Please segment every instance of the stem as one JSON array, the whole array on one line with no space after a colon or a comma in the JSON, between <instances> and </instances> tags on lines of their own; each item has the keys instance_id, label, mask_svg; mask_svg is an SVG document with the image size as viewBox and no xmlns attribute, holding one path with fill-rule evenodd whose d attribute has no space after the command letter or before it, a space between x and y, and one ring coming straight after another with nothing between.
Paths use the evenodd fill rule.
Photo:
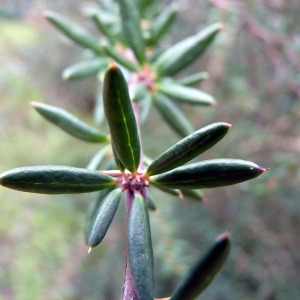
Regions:
<instances>
[{"instance_id":1,"label":"stem","mask_svg":"<svg viewBox=\"0 0 300 300\"><path fill-rule=\"evenodd\" d=\"M121 300L139 300L139 299L136 293L130 268L129 258L128 251L128 244L126 241L125 265L124 263L124 279L123 284L122 295ZM126 190L126 221L127 227L128 229L128 224L129 216L132 204L134 199L134 195L133 191L129 190Z\"/></svg>"}]
</instances>

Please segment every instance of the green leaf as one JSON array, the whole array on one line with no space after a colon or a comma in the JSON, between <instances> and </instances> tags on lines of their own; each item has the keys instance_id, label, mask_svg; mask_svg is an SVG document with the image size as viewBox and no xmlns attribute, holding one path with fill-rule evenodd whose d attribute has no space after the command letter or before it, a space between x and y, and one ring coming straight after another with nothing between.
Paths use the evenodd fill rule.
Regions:
<instances>
[{"instance_id":1,"label":"green leaf","mask_svg":"<svg viewBox=\"0 0 300 300\"><path fill-rule=\"evenodd\" d=\"M155 20L153 20L152 34L151 39L151 45L156 45L163 36L167 33L171 26L174 22L177 11L177 10L173 5L169 5L165 7L165 8L158 16Z\"/></svg>"},{"instance_id":2,"label":"green leaf","mask_svg":"<svg viewBox=\"0 0 300 300\"><path fill-rule=\"evenodd\" d=\"M167 188L163 186L157 185L154 186L162 191L180 198L184 198L183 199L187 198L190 200L202 201L203 199L203 194L200 190L182 189L175 189Z\"/></svg>"},{"instance_id":3,"label":"green leaf","mask_svg":"<svg viewBox=\"0 0 300 300\"><path fill-rule=\"evenodd\" d=\"M138 169L140 158L140 144L138 131L135 117L131 101L129 97L127 84L121 71L116 64L111 64L105 75L103 94L104 109L110 130L111 136L119 159L126 168L133 173Z\"/></svg>"},{"instance_id":4,"label":"green leaf","mask_svg":"<svg viewBox=\"0 0 300 300\"><path fill-rule=\"evenodd\" d=\"M106 54L112 58L118 63L125 67L126 68L131 71L136 72L138 71L138 66L129 60L124 56L117 52L112 46L105 42L104 42L101 44Z\"/></svg>"},{"instance_id":5,"label":"green leaf","mask_svg":"<svg viewBox=\"0 0 300 300\"><path fill-rule=\"evenodd\" d=\"M73 115L66 111L60 108L42 103L38 102L31 102L32 106L44 117L49 121L59 127L66 132L75 137L85 141L97 143L109 142L109 137L95 128L90 126Z\"/></svg>"},{"instance_id":6,"label":"green leaf","mask_svg":"<svg viewBox=\"0 0 300 300\"><path fill-rule=\"evenodd\" d=\"M158 110L161 114L162 116L169 124L179 135L184 136L188 135L195 130L189 121L181 111L169 98L164 95L159 93L156 93L152 95L153 101Z\"/></svg>"},{"instance_id":7,"label":"green leaf","mask_svg":"<svg viewBox=\"0 0 300 300\"><path fill-rule=\"evenodd\" d=\"M170 188L185 189L196 189L211 188L231 185L252 179L263 173L266 169L262 168L254 163L248 161L236 159L213 159L200 162L179 167L171 171L157 175L150 176L150 181L155 184Z\"/></svg>"},{"instance_id":8,"label":"green leaf","mask_svg":"<svg viewBox=\"0 0 300 300\"><path fill-rule=\"evenodd\" d=\"M198 130L181 140L161 154L160 156L156 158L148 168L146 172L148 176L158 174L169 171L177 167L182 165L196 157L202 153L209 149L221 140L228 132L232 125L222 122L216 122L218 123L213 123Z\"/></svg>"},{"instance_id":9,"label":"green leaf","mask_svg":"<svg viewBox=\"0 0 300 300\"><path fill-rule=\"evenodd\" d=\"M197 298L212 281L224 264L229 254L230 250L230 236L228 232L226 232L219 236L215 242L207 252L204 256L199 257L198 259L184 279L175 291L170 300L193 300Z\"/></svg>"},{"instance_id":10,"label":"green leaf","mask_svg":"<svg viewBox=\"0 0 300 300\"><path fill-rule=\"evenodd\" d=\"M5 187L26 192L46 194L64 194L83 193L96 191L116 185L115 180L113 177L89 170L81 168L76 168L64 166L50 166L32 166L13 169L5 172L0 175L0 184Z\"/></svg>"},{"instance_id":11,"label":"green leaf","mask_svg":"<svg viewBox=\"0 0 300 300\"><path fill-rule=\"evenodd\" d=\"M120 9L124 35L129 46L133 51L136 57L140 64L143 64L145 61L145 48L143 36L140 22L140 18L138 8L134 4L133 0L119 0Z\"/></svg>"},{"instance_id":12,"label":"green leaf","mask_svg":"<svg viewBox=\"0 0 300 300\"><path fill-rule=\"evenodd\" d=\"M129 218L128 229L128 250L130 266L135 288L139 299L144 300L154 300L154 263L149 220L148 211L145 201L141 195L136 195L132 205Z\"/></svg>"},{"instance_id":13,"label":"green leaf","mask_svg":"<svg viewBox=\"0 0 300 300\"><path fill-rule=\"evenodd\" d=\"M192 88L193 87L184 86L172 81L164 81L166 82L162 82L158 83L156 87L158 91L172 98L174 98L183 102L186 103L198 105L215 105L215 99L210 95L198 89Z\"/></svg>"},{"instance_id":14,"label":"green leaf","mask_svg":"<svg viewBox=\"0 0 300 300\"><path fill-rule=\"evenodd\" d=\"M155 211L156 209L156 205L154 200L150 192L149 191L148 189L147 192L147 201L146 201L148 209Z\"/></svg>"},{"instance_id":15,"label":"green leaf","mask_svg":"<svg viewBox=\"0 0 300 300\"><path fill-rule=\"evenodd\" d=\"M189 37L177 43L166 50L157 58L152 66L153 68L159 76L171 76L180 71L189 65L203 53L207 48L211 44L215 37L222 27L222 23L216 23L206 28L195 35Z\"/></svg>"},{"instance_id":16,"label":"green leaf","mask_svg":"<svg viewBox=\"0 0 300 300\"><path fill-rule=\"evenodd\" d=\"M113 189L116 187L112 187L110 188L104 189L95 193L95 195L91 202L89 203L88 208L86 212L85 222L84 227L84 234L86 245L88 242L88 238L92 224L93 221L96 213L99 207L103 200L108 194Z\"/></svg>"},{"instance_id":17,"label":"green leaf","mask_svg":"<svg viewBox=\"0 0 300 300\"><path fill-rule=\"evenodd\" d=\"M100 165L108 154L110 150L110 145L107 145L107 146L99 150L92 158L88 164L86 168L89 170L96 170L98 169Z\"/></svg>"},{"instance_id":18,"label":"green leaf","mask_svg":"<svg viewBox=\"0 0 300 300\"><path fill-rule=\"evenodd\" d=\"M114 160L117 167L123 174L125 170L125 169L124 165L123 165L115 148L114 142L112 141L111 140L111 145L113 153Z\"/></svg>"},{"instance_id":19,"label":"green leaf","mask_svg":"<svg viewBox=\"0 0 300 300\"><path fill-rule=\"evenodd\" d=\"M105 198L101 202L94 216L90 229L88 237L88 245L92 248L97 246L103 239L111 223L119 205L122 193L121 189L115 189L105 196Z\"/></svg>"},{"instance_id":20,"label":"green leaf","mask_svg":"<svg viewBox=\"0 0 300 300\"><path fill-rule=\"evenodd\" d=\"M188 86L192 86L196 84L198 84L202 81L206 79L208 79L209 76L207 72L199 72L182 78L177 80L176 79L176 83L181 85Z\"/></svg>"},{"instance_id":21,"label":"green leaf","mask_svg":"<svg viewBox=\"0 0 300 300\"><path fill-rule=\"evenodd\" d=\"M48 21L49 21L58 29L63 33L69 38L78 44L86 48L87 48L91 49L94 53L99 54L103 54L103 50L99 44L97 39L94 37L82 27L69 20L57 13L50 11L45 11L44 15Z\"/></svg>"},{"instance_id":22,"label":"green leaf","mask_svg":"<svg viewBox=\"0 0 300 300\"><path fill-rule=\"evenodd\" d=\"M95 58L90 60L81 62L68 67L64 70L62 75L63 79L68 80L74 80L83 78L97 73L101 70L105 68L106 69L108 65L108 61L102 58Z\"/></svg>"}]
</instances>

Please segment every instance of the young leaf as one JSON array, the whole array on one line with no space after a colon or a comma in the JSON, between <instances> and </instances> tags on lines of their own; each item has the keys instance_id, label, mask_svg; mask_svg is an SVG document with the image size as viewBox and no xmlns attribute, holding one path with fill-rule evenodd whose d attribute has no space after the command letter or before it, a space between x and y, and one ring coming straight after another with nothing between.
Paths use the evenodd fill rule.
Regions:
<instances>
[{"instance_id":1,"label":"young leaf","mask_svg":"<svg viewBox=\"0 0 300 300\"><path fill-rule=\"evenodd\" d=\"M26 192L46 194L67 194L91 192L100 190L116 185L115 180L113 177L96 172L81 168L77 168L64 166L32 166L28 167L23 167L10 170L0 174L0 184L5 187Z\"/></svg>"},{"instance_id":2,"label":"young leaf","mask_svg":"<svg viewBox=\"0 0 300 300\"><path fill-rule=\"evenodd\" d=\"M198 105L214 105L215 103L215 99L210 95L198 89L197 89L190 87L181 85L175 82L169 81L164 82L158 83L156 87L158 91L168 96L176 99L186 103Z\"/></svg>"},{"instance_id":3,"label":"young leaf","mask_svg":"<svg viewBox=\"0 0 300 300\"><path fill-rule=\"evenodd\" d=\"M205 255L200 257L193 266L175 291L170 300L192 300L196 299L211 282L219 271L225 262L229 254L230 250L230 236L228 232L223 233L225 234L220 235Z\"/></svg>"},{"instance_id":4,"label":"young leaf","mask_svg":"<svg viewBox=\"0 0 300 300\"><path fill-rule=\"evenodd\" d=\"M90 229L88 237L88 243L87 241L88 246L92 247L96 247L103 239L110 225L117 210L120 200L122 193L121 189L117 188L119 189L115 189L108 193L100 204L94 216Z\"/></svg>"},{"instance_id":5,"label":"young leaf","mask_svg":"<svg viewBox=\"0 0 300 300\"><path fill-rule=\"evenodd\" d=\"M115 149L119 159L126 168L133 173L136 172L139 165L140 157L140 144L137 126L135 117L128 91L127 83L121 71L116 64L112 64L107 71L105 76L103 92L104 110L107 119Z\"/></svg>"},{"instance_id":6,"label":"young leaf","mask_svg":"<svg viewBox=\"0 0 300 300\"><path fill-rule=\"evenodd\" d=\"M208 79L209 76L207 72L200 72L190 75L187 76L180 79L176 80L176 83L181 85L188 86L192 86L199 83L204 80L207 79Z\"/></svg>"},{"instance_id":7,"label":"young leaf","mask_svg":"<svg viewBox=\"0 0 300 300\"><path fill-rule=\"evenodd\" d=\"M176 14L177 10L173 5L168 5L158 16L153 22L151 41L151 45L156 45L164 34L169 30L175 19Z\"/></svg>"},{"instance_id":8,"label":"young leaf","mask_svg":"<svg viewBox=\"0 0 300 300\"><path fill-rule=\"evenodd\" d=\"M69 67L64 70L62 75L63 79L68 80L74 80L83 78L97 73L102 69L106 69L108 64L107 60L106 60L102 58L95 58L93 59L75 64Z\"/></svg>"},{"instance_id":9,"label":"young leaf","mask_svg":"<svg viewBox=\"0 0 300 300\"><path fill-rule=\"evenodd\" d=\"M66 132L75 137L85 141L98 143L109 142L109 137L101 132L97 129L92 127L80 120L76 117L68 112L60 108L42 103L38 102L31 102L32 106L44 117L49 121L59 127Z\"/></svg>"},{"instance_id":10,"label":"young leaf","mask_svg":"<svg viewBox=\"0 0 300 300\"><path fill-rule=\"evenodd\" d=\"M164 152L158 157L154 160L147 170L147 175L154 175L166 172L184 164L207 150L213 146L223 138L228 132L232 125L222 122L216 122L218 123L213 123L198 130L176 143L175 145L168 149Z\"/></svg>"},{"instance_id":11,"label":"young leaf","mask_svg":"<svg viewBox=\"0 0 300 300\"><path fill-rule=\"evenodd\" d=\"M145 201L142 196L137 194L133 202L130 213L128 227L128 250L130 266L135 288L139 299L154 299L154 263L149 220L148 211Z\"/></svg>"},{"instance_id":12,"label":"young leaf","mask_svg":"<svg viewBox=\"0 0 300 300\"><path fill-rule=\"evenodd\" d=\"M222 24L216 23L206 28L195 35L187 38L177 43L166 50L156 59L153 65L153 68L159 76L171 76L180 71L189 65L205 51L207 47L211 44L215 37L222 27Z\"/></svg>"},{"instance_id":13,"label":"young leaf","mask_svg":"<svg viewBox=\"0 0 300 300\"><path fill-rule=\"evenodd\" d=\"M129 60L124 56L119 53L111 46L108 43L104 42L101 44L106 54L112 58L117 62L126 68L131 71L136 72L138 71L138 66Z\"/></svg>"},{"instance_id":14,"label":"young leaf","mask_svg":"<svg viewBox=\"0 0 300 300\"><path fill-rule=\"evenodd\" d=\"M62 32L68 37L75 42L83 47L91 49L94 53L99 54L103 54L103 50L99 44L96 38L95 38L91 35L85 29L71 21L60 15L54 12L50 11L45 11L44 15L54 26Z\"/></svg>"},{"instance_id":15,"label":"young leaf","mask_svg":"<svg viewBox=\"0 0 300 300\"><path fill-rule=\"evenodd\" d=\"M140 18L138 9L132 0L119 0L118 2L120 6L121 17L123 26L123 32L127 42L129 46L133 51L136 57L140 64L143 64L145 61L145 48L143 36L141 27L140 22Z\"/></svg>"},{"instance_id":16,"label":"young leaf","mask_svg":"<svg viewBox=\"0 0 300 300\"><path fill-rule=\"evenodd\" d=\"M263 173L266 169L263 168L251 162L237 159L224 159L213 159L200 162L179 167L173 170L158 175L150 176L150 181L155 184L170 188L181 189L196 189L211 188L231 185L252 179Z\"/></svg>"},{"instance_id":17,"label":"young leaf","mask_svg":"<svg viewBox=\"0 0 300 300\"><path fill-rule=\"evenodd\" d=\"M158 109L162 116L177 133L183 137L188 135L195 130L189 121L181 111L169 98L164 95L160 93L156 93L152 95L154 104Z\"/></svg>"}]
</instances>

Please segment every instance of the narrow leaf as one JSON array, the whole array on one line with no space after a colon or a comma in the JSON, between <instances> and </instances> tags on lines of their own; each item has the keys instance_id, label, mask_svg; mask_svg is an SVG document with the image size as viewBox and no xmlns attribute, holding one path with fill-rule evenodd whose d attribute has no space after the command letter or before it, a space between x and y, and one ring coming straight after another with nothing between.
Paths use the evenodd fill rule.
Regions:
<instances>
[{"instance_id":1,"label":"narrow leaf","mask_svg":"<svg viewBox=\"0 0 300 300\"><path fill-rule=\"evenodd\" d=\"M110 150L110 145L107 145L107 146L99 150L92 158L89 162L86 168L89 170L96 170L98 169L100 165L108 154Z\"/></svg>"},{"instance_id":2,"label":"narrow leaf","mask_svg":"<svg viewBox=\"0 0 300 300\"><path fill-rule=\"evenodd\" d=\"M83 78L97 73L102 69L106 69L108 64L107 60L105 60L101 58L95 58L93 59L75 64L69 67L64 70L62 75L63 79L68 80L74 80Z\"/></svg>"},{"instance_id":3,"label":"narrow leaf","mask_svg":"<svg viewBox=\"0 0 300 300\"><path fill-rule=\"evenodd\" d=\"M137 126L135 117L128 91L127 83L121 71L116 64L111 64L105 76L103 93L104 109L110 130L111 136L118 156L125 168L134 173L138 169L140 158L140 144Z\"/></svg>"},{"instance_id":4,"label":"narrow leaf","mask_svg":"<svg viewBox=\"0 0 300 300\"><path fill-rule=\"evenodd\" d=\"M185 189L196 189L211 188L231 185L252 179L263 173L266 169L263 168L251 162L237 159L224 159L213 159L200 162L179 167L171 171L157 175L150 176L150 180L155 184L170 188Z\"/></svg>"},{"instance_id":5,"label":"narrow leaf","mask_svg":"<svg viewBox=\"0 0 300 300\"><path fill-rule=\"evenodd\" d=\"M174 22L177 10L173 5L168 5L158 16L155 20L153 20L152 34L151 41L151 45L156 45L159 41L168 31L173 23Z\"/></svg>"},{"instance_id":6,"label":"narrow leaf","mask_svg":"<svg viewBox=\"0 0 300 300\"><path fill-rule=\"evenodd\" d=\"M117 52L112 46L105 42L104 42L101 44L106 54L116 61L116 62L120 64L126 68L131 71L136 72L138 71L138 66L129 60L124 56Z\"/></svg>"},{"instance_id":7,"label":"narrow leaf","mask_svg":"<svg viewBox=\"0 0 300 300\"><path fill-rule=\"evenodd\" d=\"M222 27L222 24L216 23L206 28L195 35L187 38L177 43L163 52L156 60L153 65L154 69L159 76L170 76L180 71L189 65L203 53L207 48L211 44L215 37Z\"/></svg>"},{"instance_id":8,"label":"narrow leaf","mask_svg":"<svg viewBox=\"0 0 300 300\"><path fill-rule=\"evenodd\" d=\"M169 98L164 95L159 93L156 93L152 95L154 104L158 109L162 116L177 133L183 137L189 134L195 130L189 121L181 111Z\"/></svg>"},{"instance_id":9,"label":"narrow leaf","mask_svg":"<svg viewBox=\"0 0 300 300\"><path fill-rule=\"evenodd\" d=\"M113 153L115 163L118 169L123 173L124 173L125 169L124 165L123 165L115 148L114 142L112 141L111 140L111 145Z\"/></svg>"},{"instance_id":10,"label":"narrow leaf","mask_svg":"<svg viewBox=\"0 0 300 300\"><path fill-rule=\"evenodd\" d=\"M154 160L147 170L147 175L154 175L169 171L177 167L182 165L196 157L202 153L209 149L221 140L228 132L232 125L222 122L216 122L218 123L213 123L198 130L181 140L161 154L161 155Z\"/></svg>"},{"instance_id":11,"label":"narrow leaf","mask_svg":"<svg viewBox=\"0 0 300 300\"><path fill-rule=\"evenodd\" d=\"M155 187L166 193L170 194L183 199L187 198L190 200L202 201L203 199L203 194L200 190L188 189L175 189L167 188L163 186L157 185L155 185Z\"/></svg>"},{"instance_id":12,"label":"narrow leaf","mask_svg":"<svg viewBox=\"0 0 300 300\"><path fill-rule=\"evenodd\" d=\"M134 283L134 287L140 300L150 300L154 299L154 266L152 245L148 211L145 201L141 195L136 195L131 208L128 226L128 246L130 267Z\"/></svg>"},{"instance_id":13,"label":"narrow leaf","mask_svg":"<svg viewBox=\"0 0 300 300\"><path fill-rule=\"evenodd\" d=\"M96 213L99 207L103 200L114 187L110 188L104 189L96 193L95 194L95 195L91 202L90 202L86 211L86 214L84 228L84 234L86 245L88 242L88 238L92 224L93 221Z\"/></svg>"},{"instance_id":14,"label":"narrow leaf","mask_svg":"<svg viewBox=\"0 0 300 300\"><path fill-rule=\"evenodd\" d=\"M175 291L170 300L193 300L197 298L212 281L216 275L220 270L224 264L229 254L230 250L230 236L228 232L226 232L219 236L215 242L207 252L204 256L199 257L186 276Z\"/></svg>"},{"instance_id":15,"label":"narrow leaf","mask_svg":"<svg viewBox=\"0 0 300 300\"><path fill-rule=\"evenodd\" d=\"M64 166L30 166L28 167L23 167L10 170L5 172L0 175L0 184L5 187L26 192L46 194L67 194L91 192L101 190L115 185L115 180L113 177L96 172L81 168L76 168Z\"/></svg>"},{"instance_id":16,"label":"narrow leaf","mask_svg":"<svg viewBox=\"0 0 300 300\"><path fill-rule=\"evenodd\" d=\"M186 86L192 86L198 84L202 81L206 79L208 79L209 76L207 72L199 72L182 78L177 80L176 79L177 84L183 85Z\"/></svg>"},{"instance_id":17,"label":"narrow leaf","mask_svg":"<svg viewBox=\"0 0 300 300\"><path fill-rule=\"evenodd\" d=\"M69 20L57 13L50 11L45 11L44 15L48 21L49 21L58 29L62 32L69 38L78 44L86 48L87 48L91 49L94 53L99 54L103 54L103 50L99 44L97 39L93 37L90 33L80 26Z\"/></svg>"},{"instance_id":18,"label":"narrow leaf","mask_svg":"<svg viewBox=\"0 0 300 300\"><path fill-rule=\"evenodd\" d=\"M148 209L155 211L156 209L156 205L154 200L150 192L149 191L148 189L147 194L147 201L146 201Z\"/></svg>"},{"instance_id":19,"label":"narrow leaf","mask_svg":"<svg viewBox=\"0 0 300 300\"><path fill-rule=\"evenodd\" d=\"M59 127L66 132L75 137L85 141L98 143L109 142L109 137L95 128L90 126L73 115L66 111L60 108L42 103L38 102L31 102L32 106L44 117L49 121Z\"/></svg>"},{"instance_id":20,"label":"narrow leaf","mask_svg":"<svg viewBox=\"0 0 300 300\"><path fill-rule=\"evenodd\" d=\"M120 9L123 27L123 32L129 46L133 51L136 57L140 64L143 64L145 61L145 48L143 36L141 27L140 22L140 18L138 9L132 0L119 0Z\"/></svg>"},{"instance_id":21,"label":"narrow leaf","mask_svg":"<svg viewBox=\"0 0 300 300\"><path fill-rule=\"evenodd\" d=\"M167 82L162 82L156 85L157 90L164 94L177 100L179 100L186 103L198 105L215 105L215 99L210 95L198 89L192 88L193 87L184 86L174 82L170 81L165 81Z\"/></svg>"},{"instance_id":22,"label":"narrow leaf","mask_svg":"<svg viewBox=\"0 0 300 300\"><path fill-rule=\"evenodd\" d=\"M121 197L122 193L121 189L115 189L109 193L103 200L100 204L94 216L89 233L88 238L88 246L92 247L96 247L103 239L110 225L117 210Z\"/></svg>"}]
</instances>

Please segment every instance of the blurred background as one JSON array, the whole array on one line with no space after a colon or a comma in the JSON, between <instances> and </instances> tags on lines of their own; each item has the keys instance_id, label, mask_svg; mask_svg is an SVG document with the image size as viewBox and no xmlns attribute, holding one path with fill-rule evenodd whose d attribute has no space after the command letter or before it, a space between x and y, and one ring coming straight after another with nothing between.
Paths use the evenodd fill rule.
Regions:
<instances>
[{"instance_id":1,"label":"blurred background","mask_svg":"<svg viewBox=\"0 0 300 300\"><path fill-rule=\"evenodd\" d=\"M201 155L200 159L230 157L250 160L271 169L255 180L234 186L205 191L206 201L201 203L177 199L153 190L158 210L150 214L156 267L156 297L166 297L170 295L193 261L204 252L218 235L227 230L232 234L232 251L225 266L201 299L216 300L238 299L287 300L299 299L300 291L300 205L299 200L300 166L300 4L298 0L243 0L180 0L176 2L180 9L172 34L162 41L165 47L216 21L224 22L224 29L210 50L186 72L208 71L211 77L201 84L201 89L214 95L218 102L217 107L207 108L183 107L197 129L218 120L235 124L228 136L207 153ZM97 148L68 136L42 119L30 106L30 101L40 101L63 107L93 125L92 110L98 89L96 77L74 82L64 82L60 74L64 68L82 59L86 53L66 39L43 19L43 10L48 9L55 10L95 32L94 24L81 12L85 5L93 2L83 1L75 6L74 1L1 0L0 9L0 171L27 165L60 164L81 167L85 167ZM122 287L125 238L125 205L121 205L104 241L88 255L82 232L86 207L93 198L92 194L57 196L37 195L0 188L0 300L46 299L119 299ZM164 122L154 109L143 127L143 141L146 154L154 157L180 139Z\"/></svg>"}]
</instances>

